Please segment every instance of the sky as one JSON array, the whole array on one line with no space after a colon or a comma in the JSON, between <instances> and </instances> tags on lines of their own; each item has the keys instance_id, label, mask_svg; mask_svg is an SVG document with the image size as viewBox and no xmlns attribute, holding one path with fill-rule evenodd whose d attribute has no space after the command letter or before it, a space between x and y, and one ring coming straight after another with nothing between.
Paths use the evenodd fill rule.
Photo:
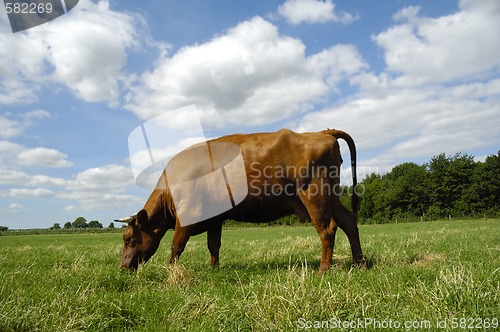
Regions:
<instances>
[{"instance_id":1,"label":"sky","mask_svg":"<svg viewBox=\"0 0 500 332\"><path fill-rule=\"evenodd\" d=\"M466 153L480 160L500 149L500 0L383 0L377 1L355 0L258 0L254 1L202 0L99 1L81 0L70 12L45 24L20 32L12 33L4 6L0 10L0 224L11 229L42 228L74 221L78 216L100 221L106 228L112 220L133 214L142 208L151 191L136 184L130 162L128 138L135 128L158 115L195 104L205 131L211 138L227 134L271 131L286 128L300 132L336 128L350 133L358 147L358 176L362 178L372 172L383 173L403 162L425 163L438 154ZM172 117L170 125L175 127L179 119ZM343 146L344 160L348 150Z\"/></svg>"}]
</instances>

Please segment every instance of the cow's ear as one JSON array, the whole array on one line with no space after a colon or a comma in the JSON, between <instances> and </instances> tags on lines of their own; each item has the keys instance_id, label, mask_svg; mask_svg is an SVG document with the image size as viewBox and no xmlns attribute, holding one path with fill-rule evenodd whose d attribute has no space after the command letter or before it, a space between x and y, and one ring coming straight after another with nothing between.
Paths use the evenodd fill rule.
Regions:
<instances>
[{"instance_id":1,"label":"cow's ear","mask_svg":"<svg viewBox=\"0 0 500 332\"><path fill-rule=\"evenodd\" d=\"M146 227L148 220L148 214L146 210L143 209L138 212L136 221L138 225L144 228Z\"/></svg>"}]
</instances>

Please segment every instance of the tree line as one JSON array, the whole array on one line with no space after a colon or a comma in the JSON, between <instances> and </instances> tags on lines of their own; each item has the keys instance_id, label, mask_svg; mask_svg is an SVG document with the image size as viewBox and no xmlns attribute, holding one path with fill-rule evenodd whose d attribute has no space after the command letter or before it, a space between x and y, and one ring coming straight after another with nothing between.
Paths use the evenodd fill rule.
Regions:
<instances>
[{"instance_id":1,"label":"tree line","mask_svg":"<svg viewBox=\"0 0 500 332\"><path fill-rule=\"evenodd\" d=\"M458 153L452 156L442 154L432 157L430 161L421 165L409 162L395 166L389 173L381 175L373 173L364 179L360 184L359 190L362 194L359 215L361 223L379 223L402 220L433 220L442 218L461 217L471 217L496 216L500 215L500 150L497 155L489 155L484 162L476 162L473 156L466 154Z\"/></svg>"},{"instance_id":2,"label":"tree line","mask_svg":"<svg viewBox=\"0 0 500 332\"><path fill-rule=\"evenodd\" d=\"M95 220L93 220L89 222L83 217L78 217L72 222L66 222L62 228L59 223L55 223L50 229L55 230L62 229L60 228L69 229L78 229L95 228L93 229L99 228L103 228L103 226L99 221ZM112 221L108 227L109 228L115 228L114 224Z\"/></svg>"}]
</instances>

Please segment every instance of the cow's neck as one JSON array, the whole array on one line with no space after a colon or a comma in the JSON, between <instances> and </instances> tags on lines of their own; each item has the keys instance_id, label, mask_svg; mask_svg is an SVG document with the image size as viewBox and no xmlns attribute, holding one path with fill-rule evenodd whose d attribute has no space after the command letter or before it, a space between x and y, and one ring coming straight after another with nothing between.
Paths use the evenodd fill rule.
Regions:
<instances>
[{"instance_id":1,"label":"cow's neck","mask_svg":"<svg viewBox=\"0 0 500 332\"><path fill-rule=\"evenodd\" d=\"M172 209L165 189L159 189L155 188L153 192L143 208L147 211L149 219L148 221L149 225L153 231L154 235L159 239L163 237L168 229L175 227L175 223L173 223Z\"/></svg>"}]
</instances>

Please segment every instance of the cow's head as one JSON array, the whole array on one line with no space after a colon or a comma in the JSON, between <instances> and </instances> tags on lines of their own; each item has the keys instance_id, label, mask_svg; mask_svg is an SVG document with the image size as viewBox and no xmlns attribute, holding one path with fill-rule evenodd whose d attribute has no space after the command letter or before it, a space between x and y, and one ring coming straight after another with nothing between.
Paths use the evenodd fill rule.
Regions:
<instances>
[{"instance_id":1,"label":"cow's head","mask_svg":"<svg viewBox=\"0 0 500 332\"><path fill-rule=\"evenodd\" d=\"M147 262L151 256L155 253L159 245L161 237L158 239L157 232L148 220L148 214L146 210L141 210L137 215L115 221L123 222L127 222L128 224L123 235L123 239L124 243L122 256L121 267L122 269L131 271L136 270L139 264Z\"/></svg>"}]
</instances>

